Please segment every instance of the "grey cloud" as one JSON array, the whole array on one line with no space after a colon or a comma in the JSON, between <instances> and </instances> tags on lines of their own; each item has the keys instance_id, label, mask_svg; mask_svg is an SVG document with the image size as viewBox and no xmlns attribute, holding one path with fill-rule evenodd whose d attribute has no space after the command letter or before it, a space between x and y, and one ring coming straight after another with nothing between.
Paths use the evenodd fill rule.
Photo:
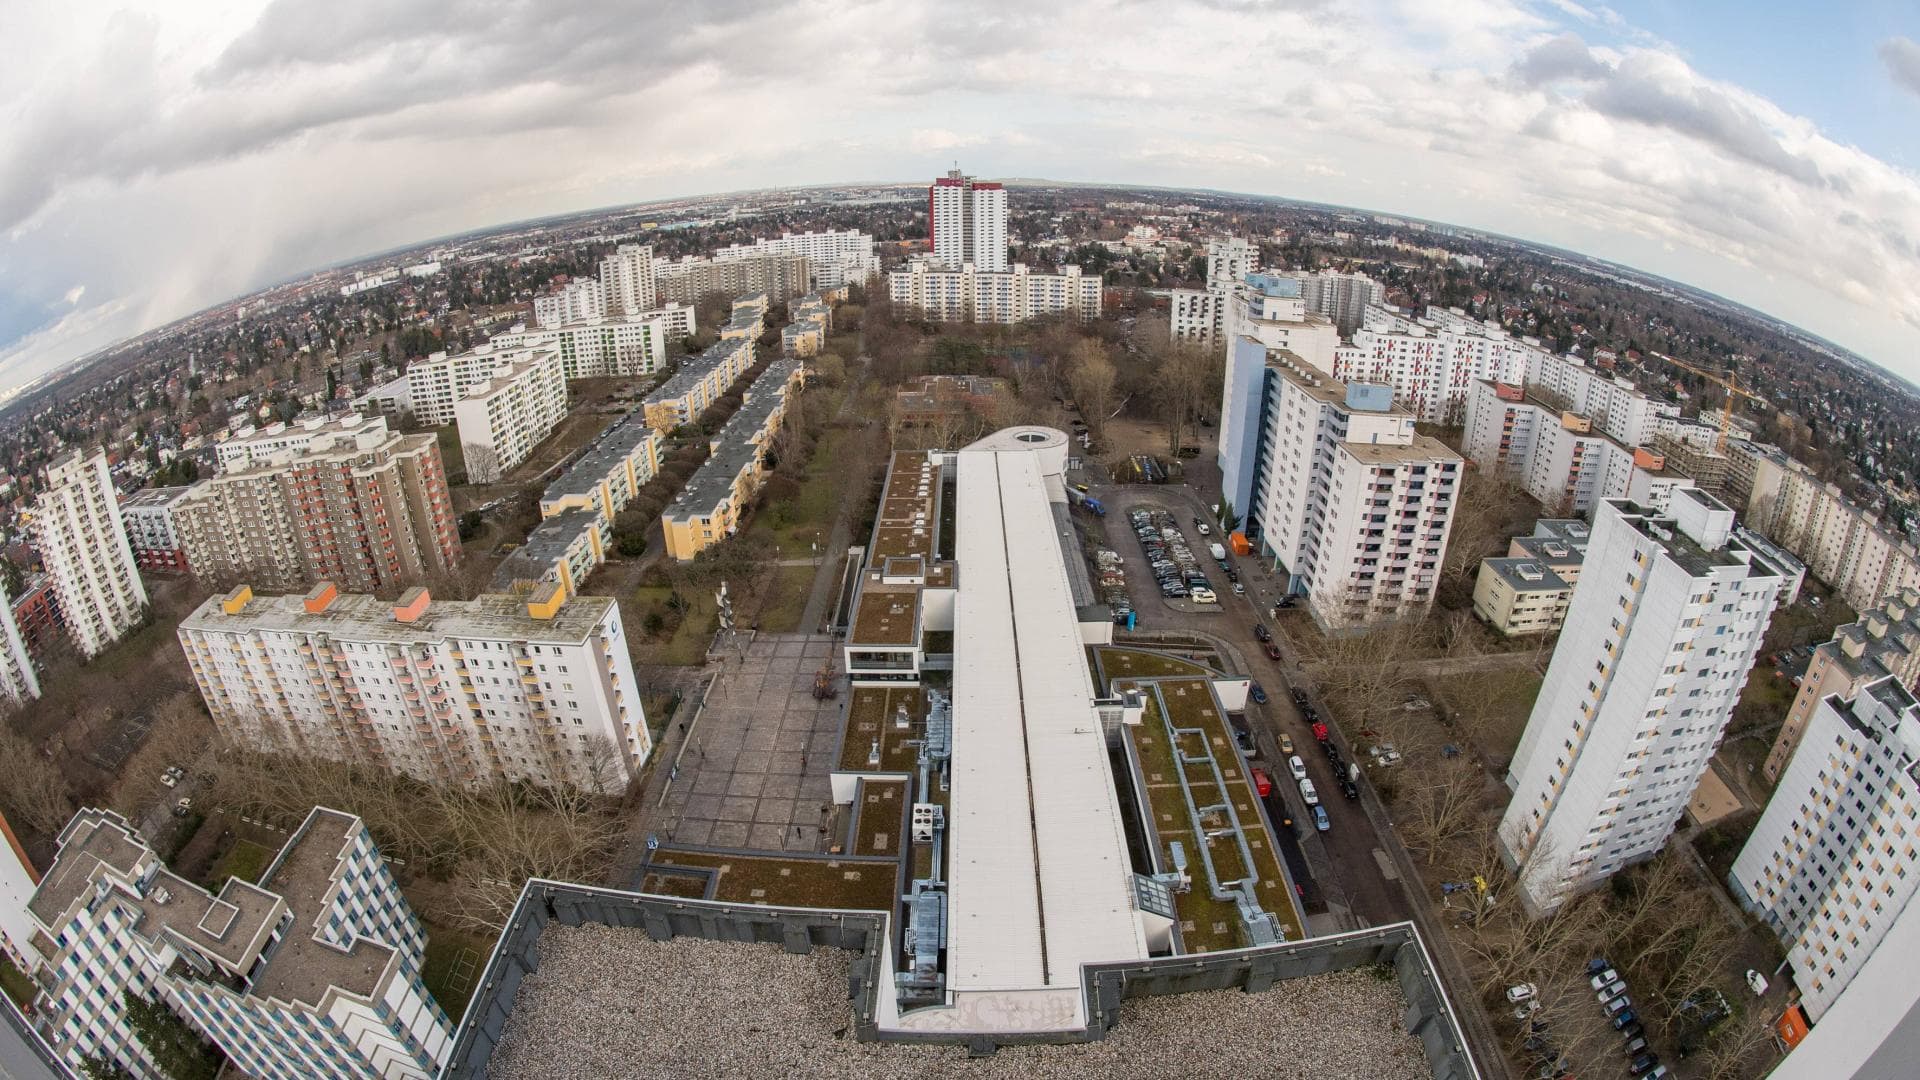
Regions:
<instances>
[{"instance_id":1,"label":"grey cloud","mask_svg":"<svg viewBox=\"0 0 1920 1080\"><path fill-rule=\"evenodd\" d=\"M1534 87L1569 81L1590 82L1605 79L1613 69L1595 56L1583 40L1576 34L1568 32L1550 38L1531 49L1508 70L1510 74L1525 86Z\"/></svg>"},{"instance_id":2,"label":"grey cloud","mask_svg":"<svg viewBox=\"0 0 1920 1080\"><path fill-rule=\"evenodd\" d=\"M1741 103L1712 87L1669 80L1666 69L1637 55L1624 61L1613 75L1594 88L1584 99L1588 105L1606 116L1668 130L1706 144L1730 156L1812 186L1832 185L1813 162L1789 151L1758 116Z\"/></svg>"},{"instance_id":3,"label":"grey cloud","mask_svg":"<svg viewBox=\"0 0 1920 1080\"><path fill-rule=\"evenodd\" d=\"M1899 87L1915 95L1920 95L1920 44L1903 35L1884 40L1879 44L1877 52L1889 75Z\"/></svg>"}]
</instances>

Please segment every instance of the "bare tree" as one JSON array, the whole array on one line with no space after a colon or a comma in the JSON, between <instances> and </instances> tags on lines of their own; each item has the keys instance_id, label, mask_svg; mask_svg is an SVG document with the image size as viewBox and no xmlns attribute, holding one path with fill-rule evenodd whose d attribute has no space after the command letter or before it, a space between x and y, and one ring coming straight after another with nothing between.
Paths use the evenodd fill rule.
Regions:
<instances>
[{"instance_id":1,"label":"bare tree","mask_svg":"<svg viewBox=\"0 0 1920 1080\"><path fill-rule=\"evenodd\" d=\"M74 808L69 785L54 761L14 728L11 715L0 716L0 774L7 779L0 787L0 803L9 818L46 837L55 836L72 815Z\"/></svg>"},{"instance_id":2,"label":"bare tree","mask_svg":"<svg viewBox=\"0 0 1920 1080\"><path fill-rule=\"evenodd\" d=\"M1437 762L1410 773L1413 783L1402 783L1394 806L1394 820L1409 845L1424 852L1428 866L1432 866L1448 847L1480 831L1484 777L1468 758L1461 756L1440 757ZM1432 756L1423 755L1416 760L1433 762Z\"/></svg>"},{"instance_id":3,"label":"bare tree","mask_svg":"<svg viewBox=\"0 0 1920 1080\"><path fill-rule=\"evenodd\" d=\"M1068 379L1075 399L1093 437L1099 439L1103 438L1105 422L1113 411L1117 379L1117 372L1105 346L1095 339L1083 339L1074 345Z\"/></svg>"}]
</instances>

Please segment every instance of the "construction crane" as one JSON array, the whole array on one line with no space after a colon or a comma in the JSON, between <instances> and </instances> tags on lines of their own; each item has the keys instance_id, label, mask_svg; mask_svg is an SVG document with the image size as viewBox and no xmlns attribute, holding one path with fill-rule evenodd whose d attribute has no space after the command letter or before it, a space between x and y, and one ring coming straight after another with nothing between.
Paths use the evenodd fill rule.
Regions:
<instances>
[{"instance_id":1,"label":"construction crane","mask_svg":"<svg viewBox=\"0 0 1920 1080\"><path fill-rule=\"evenodd\" d=\"M1768 405L1765 399L1742 386L1733 374L1710 371L1660 353L1653 353L1658 359L1681 369L1695 374L1723 388L1726 393L1720 412L1718 427L1719 433L1715 446L1716 452L1724 456L1731 426L1731 415L1735 396L1743 397L1762 405Z\"/></svg>"}]
</instances>

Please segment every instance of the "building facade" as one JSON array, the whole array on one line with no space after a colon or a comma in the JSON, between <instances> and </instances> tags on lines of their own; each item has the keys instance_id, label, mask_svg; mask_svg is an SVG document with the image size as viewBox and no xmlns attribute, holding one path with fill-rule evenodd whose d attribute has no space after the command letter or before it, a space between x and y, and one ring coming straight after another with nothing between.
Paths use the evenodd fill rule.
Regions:
<instances>
[{"instance_id":1,"label":"building facade","mask_svg":"<svg viewBox=\"0 0 1920 1080\"><path fill-rule=\"evenodd\" d=\"M1484 559L1476 580L1473 604L1475 615L1507 636L1557 632L1563 624L1579 577L1590 532L1585 522L1577 519L1543 519L1537 522L1534 535L1512 538L1505 557Z\"/></svg>"},{"instance_id":2,"label":"building facade","mask_svg":"<svg viewBox=\"0 0 1920 1080\"><path fill-rule=\"evenodd\" d=\"M1186 342L1210 349L1221 348L1227 339L1226 315L1228 300L1240 282L1257 269L1258 248L1245 239L1238 237L1219 237L1208 241L1207 280L1205 289L1176 289L1171 291L1170 313L1172 338L1177 342Z\"/></svg>"},{"instance_id":3,"label":"building facade","mask_svg":"<svg viewBox=\"0 0 1920 1080\"><path fill-rule=\"evenodd\" d=\"M984 273L1003 273L1010 270L1008 256L1008 207L1006 191L1000 183L977 181L955 169L932 183L928 190L929 245L933 262L954 271L969 264Z\"/></svg>"},{"instance_id":4,"label":"building facade","mask_svg":"<svg viewBox=\"0 0 1920 1080\"><path fill-rule=\"evenodd\" d=\"M1314 370L1286 351L1270 349L1252 337L1241 337L1229 357L1228 401L1223 410L1222 453L1234 466L1222 487L1236 509L1242 508L1248 536L1259 541L1262 555L1289 573L1288 592L1306 597L1317 622L1340 631L1411 614L1431 604L1443 562L1463 460L1436 440L1416 433L1413 415L1393 405L1385 388L1339 383Z\"/></svg>"},{"instance_id":5,"label":"building facade","mask_svg":"<svg viewBox=\"0 0 1920 1080\"><path fill-rule=\"evenodd\" d=\"M1732 510L1702 491L1677 491L1668 517L1621 499L1599 502L1580 578L1543 684L1506 780L1514 794L1498 830L1504 858L1518 869L1523 902L1531 914L1552 910L1571 894L1597 884L1628 864L1650 857L1663 847L1717 746L1746 679L1783 585L1784 573L1748 548L1736 534Z\"/></svg>"},{"instance_id":6,"label":"building facade","mask_svg":"<svg viewBox=\"0 0 1920 1080\"><path fill-rule=\"evenodd\" d=\"M1014 264L1008 271L984 271L970 265L945 270L923 260L888 275L891 302L918 310L928 320L1013 324L1048 315L1071 315L1087 321L1098 316L1102 302L1102 286L1100 276L1084 274L1078 266L1065 266L1057 274L1035 273L1023 264Z\"/></svg>"},{"instance_id":7,"label":"building facade","mask_svg":"<svg viewBox=\"0 0 1920 1080\"><path fill-rule=\"evenodd\" d=\"M659 302L695 305L703 298L715 292L735 296L765 291L773 301L784 301L814 289L810 259L805 255L762 252L723 259L687 256L677 261L657 261L654 267Z\"/></svg>"},{"instance_id":8,"label":"building facade","mask_svg":"<svg viewBox=\"0 0 1920 1080\"><path fill-rule=\"evenodd\" d=\"M1920 818L1920 704L1891 676L1861 685L1852 696L1830 695L1821 700L1760 819L1728 876L1736 897L1775 932L1787 952L1804 1013L1817 1024L1871 957L1920 887L1920 857L1912 823Z\"/></svg>"},{"instance_id":9,"label":"building facade","mask_svg":"<svg viewBox=\"0 0 1920 1080\"><path fill-rule=\"evenodd\" d=\"M529 457L535 447L547 437L566 415L568 404L567 386L559 357L550 351L500 366L489 380L472 386L456 403L454 413L469 483L490 483L498 480Z\"/></svg>"},{"instance_id":10,"label":"building facade","mask_svg":"<svg viewBox=\"0 0 1920 1080\"><path fill-rule=\"evenodd\" d=\"M360 818L316 807L255 884L231 876L216 895L169 871L126 821L109 810L82 809L60 834L58 855L26 905L41 958L35 1026L72 1068L100 1059L144 1080L168 1076L128 1022L125 994L166 1007L219 1047L239 1072L264 1079L419 1080L435 1076L451 1049L452 1023L423 985L426 937Z\"/></svg>"},{"instance_id":11,"label":"building facade","mask_svg":"<svg viewBox=\"0 0 1920 1080\"><path fill-rule=\"evenodd\" d=\"M746 244L723 247L711 255L715 261L756 257L763 255L801 255L808 260L811 288L818 289L864 283L879 272L880 264L871 235L853 229L783 233L779 238L765 238Z\"/></svg>"},{"instance_id":12,"label":"building facade","mask_svg":"<svg viewBox=\"0 0 1920 1080\"><path fill-rule=\"evenodd\" d=\"M33 542L52 581L63 623L82 657L92 658L102 652L140 622L149 603L120 514L104 450L89 453L71 452L49 464L42 475L43 485L29 513Z\"/></svg>"},{"instance_id":13,"label":"building facade","mask_svg":"<svg viewBox=\"0 0 1920 1080\"><path fill-rule=\"evenodd\" d=\"M569 597L555 585L524 596L488 595L469 601L433 601L425 589L412 589L394 604L365 595L343 596L327 581L304 596L256 597L244 586L205 602L180 625L179 637L210 714L223 734L255 749L361 763L451 786L520 781L618 794L635 778L652 749L618 606L610 597Z\"/></svg>"},{"instance_id":14,"label":"building facade","mask_svg":"<svg viewBox=\"0 0 1920 1080\"><path fill-rule=\"evenodd\" d=\"M1736 441L1729 445L1731 483L1748 494L1747 524L1804 561L1809 573L1830 585L1853 608L1866 611L1884 597L1920 585L1920 549L1884 525L1878 516L1853 504L1836 485L1823 481L1811 469L1769 447Z\"/></svg>"},{"instance_id":15,"label":"building facade","mask_svg":"<svg viewBox=\"0 0 1920 1080\"><path fill-rule=\"evenodd\" d=\"M141 489L120 504L121 516L136 563L141 569L177 573L189 570L174 518L174 507L186 494L190 487L182 486Z\"/></svg>"},{"instance_id":16,"label":"building facade","mask_svg":"<svg viewBox=\"0 0 1920 1080\"><path fill-rule=\"evenodd\" d=\"M1344 273L1330 270L1300 271L1289 275L1300 282L1302 298L1308 311L1330 319L1342 335L1351 335L1363 325L1369 307L1385 304L1385 292L1379 284L1363 273Z\"/></svg>"},{"instance_id":17,"label":"building facade","mask_svg":"<svg viewBox=\"0 0 1920 1080\"><path fill-rule=\"evenodd\" d=\"M450 570L459 563L461 551L448 483L435 436L394 434L379 418L349 418L306 440L303 448L194 484L173 510L180 540L193 573L207 584L257 580L279 589L300 588L323 577L366 592L395 587Z\"/></svg>"},{"instance_id":18,"label":"building facade","mask_svg":"<svg viewBox=\"0 0 1920 1080\"><path fill-rule=\"evenodd\" d=\"M648 425L662 434L698 419L711 404L726 393L755 363L755 349L752 340L735 339L720 341L697 355L685 358L672 376L642 399L641 414Z\"/></svg>"},{"instance_id":19,"label":"building facade","mask_svg":"<svg viewBox=\"0 0 1920 1080\"><path fill-rule=\"evenodd\" d=\"M653 251L650 245L622 244L602 260L599 279L604 291L606 313L618 315L637 315L655 308L658 294Z\"/></svg>"},{"instance_id":20,"label":"building facade","mask_svg":"<svg viewBox=\"0 0 1920 1080\"><path fill-rule=\"evenodd\" d=\"M534 326L541 328L555 328L569 324L602 320L606 315L607 309L605 285L598 279L581 279L569 282L546 295L536 297L533 302Z\"/></svg>"},{"instance_id":21,"label":"building facade","mask_svg":"<svg viewBox=\"0 0 1920 1080\"><path fill-rule=\"evenodd\" d=\"M1589 415L1560 410L1530 395L1524 385L1476 379L1467 397L1463 451L1483 470L1512 479L1556 515L1587 514L1601 499L1622 498L1663 511L1676 489L1695 486L1692 478L1670 467L1663 456L1643 447L1628 448L1598 429Z\"/></svg>"},{"instance_id":22,"label":"building facade","mask_svg":"<svg viewBox=\"0 0 1920 1080\"><path fill-rule=\"evenodd\" d=\"M1863 613L1855 622L1836 628L1832 640L1815 647L1795 697L1762 769L1768 780L1776 782L1805 735L1806 728L1822 701L1833 696L1852 700L1864 685L1890 676L1910 690L1920 686L1920 588L1908 588L1884 599L1878 607Z\"/></svg>"},{"instance_id":23,"label":"building facade","mask_svg":"<svg viewBox=\"0 0 1920 1080\"><path fill-rule=\"evenodd\" d=\"M630 315L616 315L532 330L517 326L494 336L482 347L492 353L498 363L545 351L558 353L565 379L648 376L654 374L669 364L672 345L695 333L695 309L690 305L676 303Z\"/></svg>"},{"instance_id":24,"label":"building facade","mask_svg":"<svg viewBox=\"0 0 1920 1080\"><path fill-rule=\"evenodd\" d=\"M39 964L39 955L30 943L36 929L28 913L28 905L41 876L4 816L0 812L0 953L19 971L28 975L34 974Z\"/></svg>"},{"instance_id":25,"label":"building facade","mask_svg":"<svg viewBox=\"0 0 1920 1080\"><path fill-rule=\"evenodd\" d=\"M4 586L0 586L0 694L17 705L40 697L41 689L35 662L28 641L16 619L15 605L7 596Z\"/></svg>"}]
</instances>

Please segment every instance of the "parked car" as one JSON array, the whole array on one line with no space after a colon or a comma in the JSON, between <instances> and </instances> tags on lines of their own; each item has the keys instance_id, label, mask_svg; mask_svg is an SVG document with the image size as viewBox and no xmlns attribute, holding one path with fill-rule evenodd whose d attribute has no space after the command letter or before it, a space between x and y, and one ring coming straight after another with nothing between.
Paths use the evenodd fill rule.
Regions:
<instances>
[{"instance_id":1,"label":"parked car","mask_svg":"<svg viewBox=\"0 0 1920 1080\"><path fill-rule=\"evenodd\" d=\"M1631 1010L1632 1002L1629 996L1623 992L1603 1000L1603 1007L1607 1014L1612 1015Z\"/></svg>"},{"instance_id":2,"label":"parked car","mask_svg":"<svg viewBox=\"0 0 1920 1080\"><path fill-rule=\"evenodd\" d=\"M1302 780L1307 779L1307 771L1303 760L1298 756L1289 756L1288 765L1295 780Z\"/></svg>"},{"instance_id":3,"label":"parked car","mask_svg":"<svg viewBox=\"0 0 1920 1080\"><path fill-rule=\"evenodd\" d=\"M1358 785L1349 779L1344 779L1340 781L1340 787L1344 797L1350 800L1356 800L1359 796L1359 790Z\"/></svg>"},{"instance_id":4,"label":"parked car","mask_svg":"<svg viewBox=\"0 0 1920 1080\"><path fill-rule=\"evenodd\" d=\"M1628 1025L1638 1023L1639 1017L1633 1008L1629 1007L1621 1010L1613 1016L1612 1025L1616 1030L1625 1030Z\"/></svg>"},{"instance_id":5,"label":"parked car","mask_svg":"<svg viewBox=\"0 0 1920 1080\"><path fill-rule=\"evenodd\" d=\"M1637 1038L1644 1035L1644 1026L1636 1020L1619 1029L1623 1037L1629 1039Z\"/></svg>"},{"instance_id":6,"label":"parked car","mask_svg":"<svg viewBox=\"0 0 1920 1080\"><path fill-rule=\"evenodd\" d=\"M1642 1035L1628 1040L1625 1045L1625 1052L1628 1058L1634 1057L1647 1050L1648 1046L1647 1039Z\"/></svg>"},{"instance_id":7,"label":"parked car","mask_svg":"<svg viewBox=\"0 0 1920 1080\"><path fill-rule=\"evenodd\" d=\"M1253 632L1257 640L1263 642L1269 642L1272 638L1271 632L1264 624L1256 623L1253 627ZM1295 691L1297 701L1299 692Z\"/></svg>"},{"instance_id":8,"label":"parked car","mask_svg":"<svg viewBox=\"0 0 1920 1080\"><path fill-rule=\"evenodd\" d=\"M1206 524L1202 523L1196 525L1196 531L1200 536L1205 537L1211 535L1211 528Z\"/></svg>"},{"instance_id":9,"label":"parked car","mask_svg":"<svg viewBox=\"0 0 1920 1080\"><path fill-rule=\"evenodd\" d=\"M1282 659L1282 654L1277 644L1268 641L1263 648L1264 653L1269 659L1277 662Z\"/></svg>"},{"instance_id":10,"label":"parked car","mask_svg":"<svg viewBox=\"0 0 1920 1080\"><path fill-rule=\"evenodd\" d=\"M1510 1003L1517 1003L1534 998L1538 992L1534 983L1523 983L1509 987L1506 991L1506 1000Z\"/></svg>"},{"instance_id":11,"label":"parked car","mask_svg":"<svg viewBox=\"0 0 1920 1080\"><path fill-rule=\"evenodd\" d=\"M1249 687L1249 694L1254 702L1263 704L1267 702L1268 698L1266 693L1258 682L1252 682Z\"/></svg>"},{"instance_id":12,"label":"parked car","mask_svg":"<svg viewBox=\"0 0 1920 1080\"><path fill-rule=\"evenodd\" d=\"M1612 968L1610 961L1603 957L1597 957L1590 960L1587 968L1589 975L1595 975Z\"/></svg>"},{"instance_id":13,"label":"parked car","mask_svg":"<svg viewBox=\"0 0 1920 1080\"><path fill-rule=\"evenodd\" d=\"M1316 830L1323 833L1330 831L1330 820L1324 806L1314 805L1311 809Z\"/></svg>"},{"instance_id":14,"label":"parked car","mask_svg":"<svg viewBox=\"0 0 1920 1080\"><path fill-rule=\"evenodd\" d=\"M1278 736L1278 740L1281 752L1284 754L1290 755L1294 753L1294 745L1289 735L1281 732Z\"/></svg>"},{"instance_id":15,"label":"parked car","mask_svg":"<svg viewBox=\"0 0 1920 1080\"><path fill-rule=\"evenodd\" d=\"M1312 734L1316 741L1323 743L1329 742L1329 732L1327 726L1322 722L1315 721L1312 725Z\"/></svg>"},{"instance_id":16,"label":"parked car","mask_svg":"<svg viewBox=\"0 0 1920 1080\"><path fill-rule=\"evenodd\" d=\"M1539 1009L1539 1003L1537 999L1530 999L1521 1003L1519 1007L1513 1010L1513 1015L1516 1020L1526 1021ZM1540 1022L1535 1022L1533 1030L1547 1031L1546 1025Z\"/></svg>"},{"instance_id":17,"label":"parked car","mask_svg":"<svg viewBox=\"0 0 1920 1080\"><path fill-rule=\"evenodd\" d=\"M1320 802L1311 779L1300 779L1298 784L1303 800L1309 807L1317 806Z\"/></svg>"},{"instance_id":18,"label":"parked car","mask_svg":"<svg viewBox=\"0 0 1920 1080\"><path fill-rule=\"evenodd\" d=\"M1272 793L1273 786L1269 777L1262 769L1256 767L1251 770L1254 784L1257 794L1264 799Z\"/></svg>"},{"instance_id":19,"label":"parked car","mask_svg":"<svg viewBox=\"0 0 1920 1080\"><path fill-rule=\"evenodd\" d=\"M1650 1053L1643 1053L1632 1060L1629 1067L1630 1073L1635 1076L1643 1076L1660 1064L1657 1055Z\"/></svg>"},{"instance_id":20,"label":"parked car","mask_svg":"<svg viewBox=\"0 0 1920 1080\"><path fill-rule=\"evenodd\" d=\"M1598 1000L1604 1002L1611 998L1624 994L1627 988L1625 980L1616 979L1598 988L1596 995Z\"/></svg>"},{"instance_id":21,"label":"parked car","mask_svg":"<svg viewBox=\"0 0 1920 1080\"><path fill-rule=\"evenodd\" d=\"M1303 707L1307 705L1308 701L1308 697L1304 690L1294 686L1290 691L1292 699L1295 705Z\"/></svg>"},{"instance_id":22,"label":"parked car","mask_svg":"<svg viewBox=\"0 0 1920 1080\"><path fill-rule=\"evenodd\" d=\"M1616 971L1610 967L1592 977L1589 982L1593 989L1597 991L1603 987L1619 979Z\"/></svg>"},{"instance_id":23,"label":"parked car","mask_svg":"<svg viewBox=\"0 0 1920 1080\"><path fill-rule=\"evenodd\" d=\"M191 810L193 803L192 797L182 797L176 801L172 811L173 816L185 818Z\"/></svg>"},{"instance_id":24,"label":"parked car","mask_svg":"<svg viewBox=\"0 0 1920 1080\"><path fill-rule=\"evenodd\" d=\"M1746 981L1753 993L1757 996L1762 996L1767 992L1769 984L1764 975L1753 969L1748 969L1745 974Z\"/></svg>"},{"instance_id":25,"label":"parked car","mask_svg":"<svg viewBox=\"0 0 1920 1080\"><path fill-rule=\"evenodd\" d=\"M1671 1074L1665 1065L1658 1065L1650 1072L1645 1075L1644 1080L1666 1080Z\"/></svg>"}]
</instances>

